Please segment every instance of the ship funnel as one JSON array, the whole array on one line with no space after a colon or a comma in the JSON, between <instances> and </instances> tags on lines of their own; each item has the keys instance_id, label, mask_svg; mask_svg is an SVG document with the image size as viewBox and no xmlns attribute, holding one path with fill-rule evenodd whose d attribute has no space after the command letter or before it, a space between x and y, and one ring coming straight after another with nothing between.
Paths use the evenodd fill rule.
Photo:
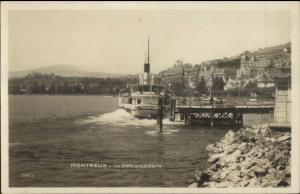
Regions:
<instances>
[{"instance_id":1,"label":"ship funnel","mask_svg":"<svg viewBox=\"0 0 300 194\"><path fill-rule=\"evenodd\" d=\"M147 57L147 61L145 61L144 66L144 74L143 78L144 76L144 82L143 80L144 85L150 85L150 59L149 55L150 57L149 48L149 35L148 38L148 51L146 59Z\"/></svg>"}]
</instances>

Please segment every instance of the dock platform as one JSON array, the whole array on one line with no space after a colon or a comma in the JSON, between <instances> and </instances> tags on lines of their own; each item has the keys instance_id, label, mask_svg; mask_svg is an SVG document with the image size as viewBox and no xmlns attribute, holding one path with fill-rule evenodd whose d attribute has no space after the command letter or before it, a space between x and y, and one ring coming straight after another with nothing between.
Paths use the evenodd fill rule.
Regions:
<instances>
[{"instance_id":1,"label":"dock platform","mask_svg":"<svg viewBox=\"0 0 300 194\"><path fill-rule=\"evenodd\" d=\"M186 123L199 122L209 123L212 127L216 122L221 123L226 123L230 124L234 126L238 126L243 125L243 114L263 114L274 113L275 103L261 103L263 104L258 103L249 105L250 104L245 103L245 105L240 104L236 105L230 104L212 104L204 103L197 105L189 105L177 104L174 98L171 103L170 114L170 120L175 120L176 114L180 114L180 119Z\"/></svg>"}]
</instances>

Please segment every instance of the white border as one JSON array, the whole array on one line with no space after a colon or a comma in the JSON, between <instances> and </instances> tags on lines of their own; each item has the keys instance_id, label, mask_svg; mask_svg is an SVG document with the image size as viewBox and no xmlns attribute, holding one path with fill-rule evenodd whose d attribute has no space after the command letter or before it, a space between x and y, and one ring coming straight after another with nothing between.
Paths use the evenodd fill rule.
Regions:
<instances>
[{"instance_id":1,"label":"white border","mask_svg":"<svg viewBox=\"0 0 300 194\"><path fill-rule=\"evenodd\" d=\"M300 51L299 47L300 43L299 37L300 33L300 2L1 2L1 184L2 186L1 191L4 193L300 193L299 181L299 136L300 124L298 119L300 110L299 90L300 78ZM84 10L88 9L99 10L128 10L132 9L157 10L171 9L204 10L287 10L291 12L292 62L292 139L292 185L288 188L148 188L134 188L130 187L122 188L113 188L103 187L93 188L89 187L57 188L35 188L29 187L9 188L8 185L8 97L8 35L7 16L9 10L19 10L22 9L38 10L53 9Z\"/></svg>"}]
</instances>

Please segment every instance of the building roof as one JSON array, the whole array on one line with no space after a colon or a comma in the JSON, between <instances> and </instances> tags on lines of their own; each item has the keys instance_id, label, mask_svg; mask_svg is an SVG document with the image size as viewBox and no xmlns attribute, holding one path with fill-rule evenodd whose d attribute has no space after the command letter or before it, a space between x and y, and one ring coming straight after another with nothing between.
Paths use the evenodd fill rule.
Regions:
<instances>
[{"instance_id":1,"label":"building roof","mask_svg":"<svg viewBox=\"0 0 300 194\"><path fill-rule=\"evenodd\" d=\"M278 79L291 79L291 73L284 73L282 74L278 74L274 76L273 75L273 79L277 80Z\"/></svg>"},{"instance_id":2,"label":"building roof","mask_svg":"<svg viewBox=\"0 0 300 194\"><path fill-rule=\"evenodd\" d=\"M257 82L274 82L274 80L267 74L261 74L263 75L259 75L257 78Z\"/></svg>"},{"instance_id":3,"label":"building roof","mask_svg":"<svg viewBox=\"0 0 300 194\"><path fill-rule=\"evenodd\" d=\"M254 75L256 74L251 73L253 74L242 74L236 79L238 80L251 79L255 77Z\"/></svg>"}]
</instances>

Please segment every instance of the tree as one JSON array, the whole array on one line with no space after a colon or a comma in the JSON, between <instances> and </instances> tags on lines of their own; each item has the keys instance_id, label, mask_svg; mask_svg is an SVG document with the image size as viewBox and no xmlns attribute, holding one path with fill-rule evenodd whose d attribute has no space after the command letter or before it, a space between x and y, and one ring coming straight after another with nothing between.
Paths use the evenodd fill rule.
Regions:
<instances>
[{"instance_id":1,"label":"tree","mask_svg":"<svg viewBox=\"0 0 300 194\"><path fill-rule=\"evenodd\" d=\"M205 80L203 76L202 75L200 82L197 83L196 88L195 88L199 95L201 95L205 93L207 93L208 89L207 89Z\"/></svg>"},{"instance_id":2,"label":"tree","mask_svg":"<svg viewBox=\"0 0 300 194\"><path fill-rule=\"evenodd\" d=\"M217 77L213 78L212 90L216 91L217 90L224 90L225 83L221 77Z\"/></svg>"},{"instance_id":3,"label":"tree","mask_svg":"<svg viewBox=\"0 0 300 194\"><path fill-rule=\"evenodd\" d=\"M222 90L224 90L224 87L226 84L221 76L219 79L219 88L217 89Z\"/></svg>"}]
</instances>

